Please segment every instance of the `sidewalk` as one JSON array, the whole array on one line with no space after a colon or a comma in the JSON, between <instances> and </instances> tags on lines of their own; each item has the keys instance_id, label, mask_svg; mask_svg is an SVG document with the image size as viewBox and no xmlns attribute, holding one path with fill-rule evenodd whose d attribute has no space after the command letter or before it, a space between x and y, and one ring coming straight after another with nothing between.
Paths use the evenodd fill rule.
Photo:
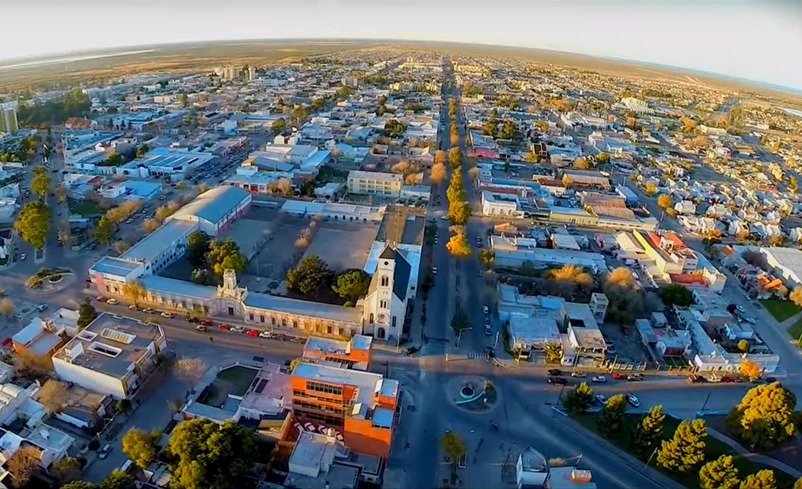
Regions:
<instances>
[{"instance_id":1,"label":"sidewalk","mask_svg":"<svg viewBox=\"0 0 802 489\"><path fill-rule=\"evenodd\" d=\"M709 435L732 448L738 454L748 459L753 462L770 466L776 469L784 472L795 478L802 478L802 471L799 470L773 458L760 454L751 452L736 441L730 438L724 434L708 426L707 430Z\"/></svg>"}]
</instances>

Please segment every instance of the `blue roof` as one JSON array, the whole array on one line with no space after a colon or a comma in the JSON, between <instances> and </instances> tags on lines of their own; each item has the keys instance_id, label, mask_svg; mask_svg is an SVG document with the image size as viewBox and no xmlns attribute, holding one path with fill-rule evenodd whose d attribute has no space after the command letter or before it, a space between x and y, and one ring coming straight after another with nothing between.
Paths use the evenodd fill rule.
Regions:
<instances>
[{"instance_id":1,"label":"blue roof","mask_svg":"<svg viewBox=\"0 0 802 489\"><path fill-rule=\"evenodd\" d=\"M394 414L392 410L385 408L377 408L373 414L373 426L385 428L391 428L393 424Z\"/></svg>"},{"instance_id":2,"label":"blue roof","mask_svg":"<svg viewBox=\"0 0 802 489\"><path fill-rule=\"evenodd\" d=\"M209 190L198 196L194 200L177 211L172 217L179 218L185 216L196 216L214 224L222 221L224 217L232 212L245 201L250 198L250 193L237 187L229 186L220 186Z\"/></svg>"},{"instance_id":3,"label":"blue roof","mask_svg":"<svg viewBox=\"0 0 802 489\"><path fill-rule=\"evenodd\" d=\"M372 342L372 337L364 335L355 335L352 339L353 348L361 350L370 350Z\"/></svg>"},{"instance_id":4,"label":"blue roof","mask_svg":"<svg viewBox=\"0 0 802 489\"><path fill-rule=\"evenodd\" d=\"M397 380L384 378L382 381L380 391L380 395L384 396L393 397L397 397L399 390L399 383Z\"/></svg>"},{"instance_id":5,"label":"blue roof","mask_svg":"<svg viewBox=\"0 0 802 489\"><path fill-rule=\"evenodd\" d=\"M138 195L147 196L157 191L161 190L161 184L156 182L140 181L132 181L130 180L125 183L125 187L132 192Z\"/></svg>"},{"instance_id":6,"label":"blue roof","mask_svg":"<svg viewBox=\"0 0 802 489\"><path fill-rule=\"evenodd\" d=\"M359 309L289 298L285 297L256 293L249 293L244 301L245 306L253 308L301 315L305 316L322 318L349 323L360 323L362 315Z\"/></svg>"},{"instance_id":7,"label":"blue roof","mask_svg":"<svg viewBox=\"0 0 802 489\"><path fill-rule=\"evenodd\" d=\"M159 276L149 275L141 278L142 283L147 290L153 292L158 292L181 296L189 298L206 299L214 299L217 295L217 287L200 285L185 281L177 280Z\"/></svg>"},{"instance_id":8,"label":"blue roof","mask_svg":"<svg viewBox=\"0 0 802 489\"><path fill-rule=\"evenodd\" d=\"M89 270L99 273L125 277L141 265L135 262L118 258L107 256L105 256L93 265Z\"/></svg>"}]
</instances>

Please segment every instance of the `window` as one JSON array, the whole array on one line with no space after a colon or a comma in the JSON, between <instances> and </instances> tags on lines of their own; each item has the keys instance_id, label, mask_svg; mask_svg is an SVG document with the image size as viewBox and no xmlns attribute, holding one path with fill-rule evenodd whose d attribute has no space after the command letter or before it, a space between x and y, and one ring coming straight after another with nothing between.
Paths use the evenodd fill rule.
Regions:
<instances>
[{"instance_id":1,"label":"window","mask_svg":"<svg viewBox=\"0 0 802 489\"><path fill-rule=\"evenodd\" d=\"M389 277L387 276L382 276L380 280L381 287L382 286L388 286L389 282Z\"/></svg>"},{"instance_id":2,"label":"window","mask_svg":"<svg viewBox=\"0 0 802 489\"><path fill-rule=\"evenodd\" d=\"M254 315L253 313L249 313L249 318L252 322L254 319Z\"/></svg>"},{"instance_id":3,"label":"window","mask_svg":"<svg viewBox=\"0 0 802 489\"><path fill-rule=\"evenodd\" d=\"M395 316L393 316L392 319L392 327L395 328L396 326L397 321L397 317Z\"/></svg>"},{"instance_id":4,"label":"window","mask_svg":"<svg viewBox=\"0 0 802 489\"><path fill-rule=\"evenodd\" d=\"M372 313L370 313L369 317L369 321L370 323L374 323L375 322L374 319L374 314Z\"/></svg>"},{"instance_id":5,"label":"window","mask_svg":"<svg viewBox=\"0 0 802 489\"><path fill-rule=\"evenodd\" d=\"M263 323L265 322L265 317L264 315L260 315L260 322Z\"/></svg>"},{"instance_id":6,"label":"window","mask_svg":"<svg viewBox=\"0 0 802 489\"><path fill-rule=\"evenodd\" d=\"M271 316L271 323L274 327L276 324L276 320L275 316Z\"/></svg>"},{"instance_id":7,"label":"window","mask_svg":"<svg viewBox=\"0 0 802 489\"><path fill-rule=\"evenodd\" d=\"M387 301L385 300L381 300L380 303L380 308L387 308Z\"/></svg>"}]
</instances>

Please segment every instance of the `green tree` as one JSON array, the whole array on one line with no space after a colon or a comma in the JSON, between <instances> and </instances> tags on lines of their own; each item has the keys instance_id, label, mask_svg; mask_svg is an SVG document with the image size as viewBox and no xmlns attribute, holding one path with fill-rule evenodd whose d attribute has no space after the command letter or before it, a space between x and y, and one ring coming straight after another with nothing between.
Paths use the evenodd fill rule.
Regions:
<instances>
[{"instance_id":1,"label":"green tree","mask_svg":"<svg viewBox=\"0 0 802 489\"><path fill-rule=\"evenodd\" d=\"M610 159L609 155L603 152L596 155L596 160L599 165L609 163Z\"/></svg>"},{"instance_id":2,"label":"green tree","mask_svg":"<svg viewBox=\"0 0 802 489\"><path fill-rule=\"evenodd\" d=\"M271 123L271 128L274 133L278 135L284 132L287 126L287 121L283 118L279 118L275 120L274 120L272 124Z\"/></svg>"},{"instance_id":3,"label":"green tree","mask_svg":"<svg viewBox=\"0 0 802 489\"><path fill-rule=\"evenodd\" d=\"M303 258L296 268L287 272L287 287L292 290L308 296L315 296L322 290L330 286L334 276L333 272L327 264L319 257L314 255L310 255Z\"/></svg>"},{"instance_id":4,"label":"green tree","mask_svg":"<svg viewBox=\"0 0 802 489\"><path fill-rule=\"evenodd\" d=\"M121 154L113 152L106 158L102 165L103 166L115 166L113 167L120 166L124 162Z\"/></svg>"},{"instance_id":5,"label":"green tree","mask_svg":"<svg viewBox=\"0 0 802 489\"><path fill-rule=\"evenodd\" d=\"M680 423L671 439L663 442L657 454L657 462L660 467L670 471L687 472L696 467L704 461L707 433L705 421L700 419L689 421L684 421Z\"/></svg>"},{"instance_id":6,"label":"green tree","mask_svg":"<svg viewBox=\"0 0 802 489\"><path fill-rule=\"evenodd\" d=\"M728 426L743 442L757 450L765 450L778 446L794 436L797 429L795 425L795 416L796 399L793 393L784 387L778 381L770 384L762 385L750 389L744 396L741 401L730 413L728 417Z\"/></svg>"},{"instance_id":7,"label":"green tree","mask_svg":"<svg viewBox=\"0 0 802 489\"><path fill-rule=\"evenodd\" d=\"M738 489L777 489L777 480L774 471L769 469L763 469L754 474L748 475L740 485Z\"/></svg>"},{"instance_id":8,"label":"green tree","mask_svg":"<svg viewBox=\"0 0 802 489\"><path fill-rule=\"evenodd\" d=\"M73 481L80 473L82 468L80 463L75 457L65 457L53 463L50 469L50 473L63 483Z\"/></svg>"},{"instance_id":9,"label":"green tree","mask_svg":"<svg viewBox=\"0 0 802 489\"><path fill-rule=\"evenodd\" d=\"M46 240L51 228L51 209L47 205L40 201L34 201L26 204L20 211L17 219L14 225L15 229L23 240L41 252L44 248Z\"/></svg>"},{"instance_id":10,"label":"green tree","mask_svg":"<svg viewBox=\"0 0 802 489\"><path fill-rule=\"evenodd\" d=\"M141 144L137 149L135 154L136 158L143 158L150 150L149 146L146 144Z\"/></svg>"},{"instance_id":11,"label":"green tree","mask_svg":"<svg viewBox=\"0 0 802 489\"><path fill-rule=\"evenodd\" d=\"M665 416L662 406L657 405L652 407L648 413L642 417L640 421L634 428L632 438L632 447L641 453L650 454L659 444L663 437L663 428Z\"/></svg>"},{"instance_id":12,"label":"green tree","mask_svg":"<svg viewBox=\"0 0 802 489\"><path fill-rule=\"evenodd\" d=\"M596 419L598 431L605 437L610 437L619 434L623 428L623 423L626 413L626 401L624 395L619 394L609 397L604 405L600 414Z\"/></svg>"},{"instance_id":13,"label":"green tree","mask_svg":"<svg viewBox=\"0 0 802 489\"><path fill-rule=\"evenodd\" d=\"M749 341L745 340L740 340L737 345L738 346L738 350L743 353L748 353L750 349L750 345Z\"/></svg>"},{"instance_id":14,"label":"green tree","mask_svg":"<svg viewBox=\"0 0 802 489\"><path fill-rule=\"evenodd\" d=\"M341 297L354 302L367 294L371 279L369 275L361 269L352 268L344 271L338 274L332 287L335 292Z\"/></svg>"},{"instance_id":15,"label":"green tree","mask_svg":"<svg viewBox=\"0 0 802 489\"><path fill-rule=\"evenodd\" d=\"M226 489L233 487L235 479L247 473L251 468L255 460L257 452L256 435L253 430L240 426L230 421L219 424L203 419L192 419L178 424L171 435L167 450L176 460L172 465L171 489Z\"/></svg>"},{"instance_id":16,"label":"green tree","mask_svg":"<svg viewBox=\"0 0 802 489\"><path fill-rule=\"evenodd\" d=\"M134 428L128 430L122 439L122 451L139 467L144 469L155 459L158 452L157 443L161 437L161 432L155 431L150 433Z\"/></svg>"},{"instance_id":17,"label":"green tree","mask_svg":"<svg viewBox=\"0 0 802 489\"><path fill-rule=\"evenodd\" d=\"M795 192L798 190L798 181L796 177L791 177L788 182L788 187L790 191Z\"/></svg>"},{"instance_id":18,"label":"green tree","mask_svg":"<svg viewBox=\"0 0 802 489\"><path fill-rule=\"evenodd\" d=\"M36 168L35 175L31 181L30 185L31 191L41 199L45 198L49 192L51 183L51 179L42 166ZM42 168L45 171L37 171Z\"/></svg>"},{"instance_id":19,"label":"green tree","mask_svg":"<svg viewBox=\"0 0 802 489\"><path fill-rule=\"evenodd\" d=\"M479 255L480 260L487 268L491 268L493 266L495 259L495 252L492 250L483 250Z\"/></svg>"},{"instance_id":20,"label":"green tree","mask_svg":"<svg viewBox=\"0 0 802 489\"><path fill-rule=\"evenodd\" d=\"M546 357L546 364L555 364L559 363L562 358L563 352L562 345L557 343L545 343L544 349Z\"/></svg>"},{"instance_id":21,"label":"green tree","mask_svg":"<svg viewBox=\"0 0 802 489\"><path fill-rule=\"evenodd\" d=\"M453 330L458 333L460 331L466 329L470 327L470 323L466 314L459 306L453 315L450 323Z\"/></svg>"},{"instance_id":22,"label":"green tree","mask_svg":"<svg viewBox=\"0 0 802 489\"><path fill-rule=\"evenodd\" d=\"M111 474L101 481L99 489L133 489L135 486L135 481L134 477L118 469L114 469Z\"/></svg>"},{"instance_id":23,"label":"green tree","mask_svg":"<svg viewBox=\"0 0 802 489\"><path fill-rule=\"evenodd\" d=\"M466 445L460 436L453 432L448 432L443 435L440 444L443 452L448 456L452 466L456 466L459 460L466 455L467 451Z\"/></svg>"},{"instance_id":24,"label":"green tree","mask_svg":"<svg viewBox=\"0 0 802 489\"><path fill-rule=\"evenodd\" d=\"M210 238L204 231L195 231L188 236L187 241L187 258L192 265L197 267L203 265L205 261L205 255L209 252L210 246Z\"/></svg>"},{"instance_id":25,"label":"green tree","mask_svg":"<svg viewBox=\"0 0 802 489\"><path fill-rule=\"evenodd\" d=\"M740 484L738 470L734 463L733 457L729 455L722 455L717 459L709 462L702 466L699 472L699 485L701 489L738 489Z\"/></svg>"},{"instance_id":26,"label":"green tree","mask_svg":"<svg viewBox=\"0 0 802 489\"><path fill-rule=\"evenodd\" d=\"M563 400L563 405L568 412L573 415L578 415L587 412L593 400L593 390L586 382L582 382L566 394Z\"/></svg>"},{"instance_id":27,"label":"green tree","mask_svg":"<svg viewBox=\"0 0 802 489\"><path fill-rule=\"evenodd\" d=\"M661 288L659 294L662 301L668 308L674 305L682 307L687 307L695 303L695 299L692 292L686 287L680 284L670 284Z\"/></svg>"},{"instance_id":28,"label":"green tree","mask_svg":"<svg viewBox=\"0 0 802 489\"><path fill-rule=\"evenodd\" d=\"M83 481L74 481L68 483L61 486L61 489L99 489L99 486L89 482ZM106 488L101 488L104 489Z\"/></svg>"},{"instance_id":29,"label":"green tree","mask_svg":"<svg viewBox=\"0 0 802 489\"><path fill-rule=\"evenodd\" d=\"M102 245L109 245L114 240L114 236L117 230L117 225L110 219L105 216L98 221L95 230L95 238L98 243Z\"/></svg>"},{"instance_id":30,"label":"green tree","mask_svg":"<svg viewBox=\"0 0 802 489\"><path fill-rule=\"evenodd\" d=\"M229 269L239 273L245 268L246 262L244 255L240 252L239 247L232 239L228 238L221 241L215 240L210 243L210 250L206 255L206 259L211 269L217 277L222 277L224 271Z\"/></svg>"},{"instance_id":31,"label":"green tree","mask_svg":"<svg viewBox=\"0 0 802 489\"><path fill-rule=\"evenodd\" d=\"M81 329L85 328L89 324L97 317L97 313L91 302L89 298L85 298L83 302L80 304L78 312L79 313L77 323L78 328Z\"/></svg>"}]
</instances>

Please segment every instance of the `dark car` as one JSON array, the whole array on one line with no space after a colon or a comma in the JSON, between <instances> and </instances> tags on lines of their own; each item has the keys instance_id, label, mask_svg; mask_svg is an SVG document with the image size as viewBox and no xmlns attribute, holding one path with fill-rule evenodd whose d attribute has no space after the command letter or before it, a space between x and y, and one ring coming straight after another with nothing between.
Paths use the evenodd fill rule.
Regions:
<instances>
[{"instance_id":1,"label":"dark car","mask_svg":"<svg viewBox=\"0 0 802 489\"><path fill-rule=\"evenodd\" d=\"M776 377L768 376L770 377L765 377L763 380L767 383L772 383L777 381L777 379Z\"/></svg>"},{"instance_id":2,"label":"dark car","mask_svg":"<svg viewBox=\"0 0 802 489\"><path fill-rule=\"evenodd\" d=\"M556 385L567 385L567 379L560 377L548 377L547 381L548 381L549 384Z\"/></svg>"},{"instance_id":3,"label":"dark car","mask_svg":"<svg viewBox=\"0 0 802 489\"><path fill-rule=\"evenodd\" d=\"M559 369L550 369L546 372L551 376L559 376L563 375L563 372Z\"/></svg>"}]
</instances>

